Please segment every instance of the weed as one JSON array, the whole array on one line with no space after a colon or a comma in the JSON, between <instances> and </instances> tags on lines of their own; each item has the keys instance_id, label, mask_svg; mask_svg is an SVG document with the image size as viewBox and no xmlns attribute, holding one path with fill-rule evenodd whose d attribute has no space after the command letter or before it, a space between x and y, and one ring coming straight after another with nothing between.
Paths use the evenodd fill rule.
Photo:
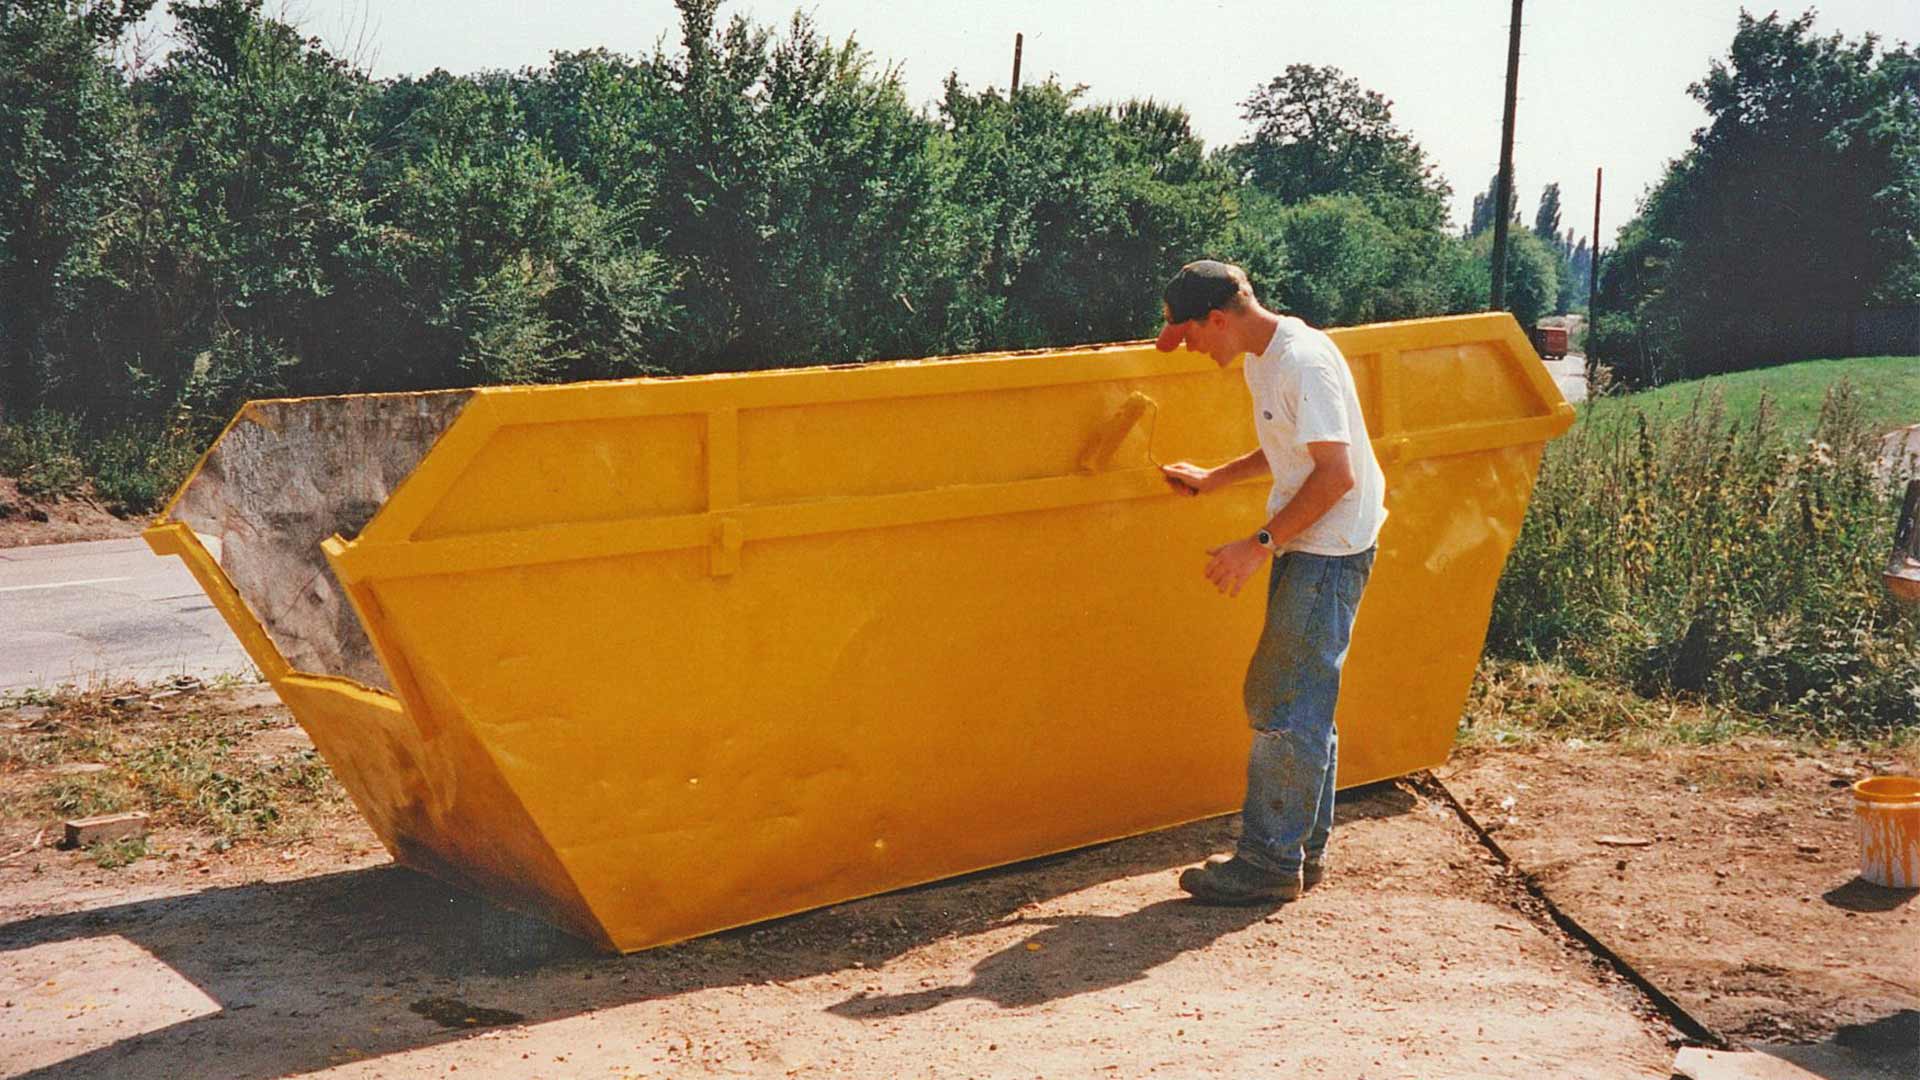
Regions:
<instances>
[{"instance_id":1,"label":"weed","mask_svg":"<svg viewBox=\"0 0 1920 1080\"><path fill-rule=\"evenodd\" d=\"M6 819L48 821L132 810L152 813L156 825L191 828L213 833L220 843L303 835L313 811L342 802L345 796L322 761L310 750L265 758L248 750L250 738L270 726L251 714L228 713L191 699L174 698L158 711L144 695L124 685L55 693L45 707L51 711L30 729L0 734L0 807ZM74 775L47 775L47 769L76 761L105 765L105 770Z\"/></svg>"},{"instance_id":2,"label":"weed","mask_svg":"<svg viewBox=\"0 0 1920 1080\"><path fill-rule=\"evenodd\" d=\"M160 505L186 477L198 457L197 445L178 427L127 426L105 431L88 442L83 451L87 471L97 494L112 512L123 514L144 512Z\"/></svg>"},{"instance_id":3,"label":"weed","mask_svg":"<svg viewBox=\"0 0 1920 1080\"><path fill-rule=\"evenodd\" d=\"M0 709L13 709L25 706L48 707L61 700L62 693L72 693L72 687L64 686L58 689L38 687L0 692Z\"/></svg>"},{"instance_id":4,"label":"weed","mask_svg":"<svg viewBox=\"0 0 1920 1080\"><path fill-rule=\"evenodd\" d=\"M1649 698L1675 696L1813 733L1886 733L1920 723L1920 614L1902 608L1881 586L1878 571L1892 545L1895 492L1874 473L1876 434L1848 383L1831 388L1811 433L1783 432L1764 396L1749 417L1731 418L1717 397L1701 393L1686 414L1665 420L1625 407L1590 415L1548 448L1527 519L1496 596L1488 640L1489 655L1518 660L1553 659L1566 670L1626 686ZM1706 720L1698 738L1719 738L1724 719Z\"/></svg>"},{"instance_id":5,"label":"weed","mask_svg":"<svg viewBox=\"0 0 1920 1080\"><path fill-rule=\"evenodd\" d=\"M81 818L121 812L132 808L134 797L128 786L117 777L108 775L102 778L69 778L56 781L44 790L44 799L56 816L63 818Z\"/></svg>"},{"instance_id":6,"label":"weed","mask_svg":"<svg viewBox=\"0 0 1920 1080\"><path fill-rule=\"evenodd\" d=\"M137 836L97 843L87 848L87 853L101 869L118 869L137 861L148 853L146 837Z\"/></svg>"},{"instance_id":7,"label":"weed","mask_svg":"<svg viewBox=\"0 0 1920 1080\"><path fill-rule=\"evenodd\" d=\"M1679 765L1677 782L1685 783L1705 792L1720 794L1759 794L1780 786L1782 779L1778 769L1766 759L1738 758L1731 759L1711 758L1682 758Z\"/></svg>"}]
</instances>

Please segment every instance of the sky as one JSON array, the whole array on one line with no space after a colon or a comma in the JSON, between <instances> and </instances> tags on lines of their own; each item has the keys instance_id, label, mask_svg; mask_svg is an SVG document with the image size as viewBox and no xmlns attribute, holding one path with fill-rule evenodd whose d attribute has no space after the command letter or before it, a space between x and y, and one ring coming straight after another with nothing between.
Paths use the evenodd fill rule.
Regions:
<instances>
[{"instance_id":1,"label":"sky","mask_svg":"<svg viewBox=\"0 0 1920 1080\"><path fill-rule=\"evenodd\" d=\"M1453 189L1452 216L1457 227L1497 169L1510 0L950 0L939 4L890 0L731 0L720 12L783 28L795 11L809 11L822 32L836 40L851 36L882 66L896 67L911 102L930 106L949 71L972 89L1009 85L1015 33L1024 34L1022 84L1054 76L1096 103L1148 97L1184 107L1209 148L1247 137L1239 103L1294 62L1336 67L1392 101L1394 121L1421 144ZM1530 223L1544 184L1560 183L1564 225L1591 236L1595 168L1605 169L1600 230L1608 245L1669 161L1683 153L1707 114L1685 92L1728 50L1742 5L1738 0L1535 0L1525 5L1515 142L1515 181L1522 217ZM625 54L679 48L678 16L668 0L269 0L266 5L380 78L443 69L457 74L544 65L553 51L602 47ZM1818 4L1817 33L1878 36L1885 45L1920 44L1920 0L1827 0Z\"/></svg>"}]
</instances>

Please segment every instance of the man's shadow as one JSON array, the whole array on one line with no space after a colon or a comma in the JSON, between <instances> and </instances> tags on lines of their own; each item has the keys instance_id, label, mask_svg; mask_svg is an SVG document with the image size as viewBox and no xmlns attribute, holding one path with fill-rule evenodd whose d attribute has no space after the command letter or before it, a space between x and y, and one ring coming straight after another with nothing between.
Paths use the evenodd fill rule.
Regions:
<instances>
[{"instance_id":1,"label":"man's shadow","mask_svg":"<svg viewBox=\"0 0 1920 1080\"><path fill-rule=\"evenodd\" d=\"M828 1009L836 1015L866 1020L889 1018L924 1011L959 998L979 998L1007 1008L1023 1007L1139 981L1149 972L1184 953L1200 949L1274 914L1282 905L1275 903L1238 907L1210 907L1184 899L1170 899L1119 916L1071 915L1019 919L1023 923L1045 928L975 963L969 983L894 995L870 996L863 992ZM1335 829L1361 820L1397 816L1415 808L1418 799L1399 786L1388 782L1340 793ZM1231 838L1223 828L1214 834L1215 845Z\"/></svg>"},{"instance_id":2,"label":"man's shadow","mask_svg":"<svg viewBox=\"0 0 1920 1080\"><path fill-rule=\"evenodd\" d=\"M541 1024L590 1011L720 987L791 981L852 968L873 969L928 943L1001 927L1030 905L1118 879L1177 868L1232 846L1230 822L1217 818L820 909L624 957L599 955L559 932L404 869L387 865L286 881L222 887L0 923L0 967L15 955L55 946L82 948L93 939L125 939L202 994L212 1010L39 1065L22 1067L22 1076L54 1078L182 1075L188 1072L247 1080L307 1072L463 1039L487 1028ZM1128 914L1036 920L1048 929L978 965L970 989L1009 1006L1129 982L1183 951L1198 948L1261 917L1261 910L1202 909L1171 899ZM1343 796L1339 822L1404 813L1413 797L1386 784ZM850 1018L926 1006L905 1002L833 1009ZM1124 958L1105 944L1124 940L1148 950Z\"/></svg>"},{"instance_id":3,"label":"man's shadow","mask_svg":"<svg viewBox=\"0 0 1920 1080\"><path fill-rule=\"evenodd\" d=\"M1131 983L1183 953L1205 947L1270 915L1278 905L1215 908L1182 899L1161 901L1121 916L1075 915L1021 920L1045 928L975 963L969 983L895 995L869 996L863 992L828 1009L837 1016L871 1020L917 1013L960 998L979 998L1007 1008L1024 1007Z\"/></svg>"}]
</instances>

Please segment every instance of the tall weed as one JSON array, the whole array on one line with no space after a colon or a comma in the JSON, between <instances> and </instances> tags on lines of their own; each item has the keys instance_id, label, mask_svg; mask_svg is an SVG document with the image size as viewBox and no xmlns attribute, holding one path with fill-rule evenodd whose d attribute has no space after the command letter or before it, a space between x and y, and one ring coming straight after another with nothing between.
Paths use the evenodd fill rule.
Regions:
<instances>
[{"instance_id":1,"label":"tall weed","mask_svg":"<svg viewBox=\"0 0 1920 1080\"><path fill-rule=\"evenodd\" d=\"M1516 659L1554 658L1577 672L1614 679L1649 695L1678 694L1739 708L1788 726L1837 731L1883 730L1920 722L1920 614L1902 608L1883 588L1878 574L1892 543L1896 487L1874 473L1877 432L1864 420L1852 386L1842 381L1829 391L1812 433L1783 431L1769 399L1746 418L1731 417L1717 396L1700 395L1685 415L1663 421L1636 410L1609 410L1588 416L1547 450L1529 514L1496 596L1487 649L1495 656Z\"/></svg>"}]
</instances>

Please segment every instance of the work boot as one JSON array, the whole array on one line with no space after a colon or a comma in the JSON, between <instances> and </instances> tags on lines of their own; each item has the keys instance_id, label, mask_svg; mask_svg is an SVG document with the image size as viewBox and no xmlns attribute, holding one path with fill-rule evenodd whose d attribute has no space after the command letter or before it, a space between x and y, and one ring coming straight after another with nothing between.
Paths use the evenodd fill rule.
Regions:
<instances>
[{"instance_id":1,"label":"work boot","mask_svg":"<svg viewBox=\"0 0 1920 1080\"><path fill-rule=\"evenodd\" d=\"M1276 873L1257 867L1237 857L1225 861L1213 862L1183 871L1179 879L1179 886L1197 901L1210 904L1243 905L1292 901L1302 892L1302 876Z\"/></svg>"},{"instance_id":2,"label":"work boot","mask_svg":"<svg viewBox=\"0 0 1920 1080\"><path fill-rule=\"evenodd\" d=\"M1310 889L1316 886L1323 880L1325 871L1324 860L1310 859L1303 863L1301 880L1303 889Z\"/></svg>"}]
</instances>

